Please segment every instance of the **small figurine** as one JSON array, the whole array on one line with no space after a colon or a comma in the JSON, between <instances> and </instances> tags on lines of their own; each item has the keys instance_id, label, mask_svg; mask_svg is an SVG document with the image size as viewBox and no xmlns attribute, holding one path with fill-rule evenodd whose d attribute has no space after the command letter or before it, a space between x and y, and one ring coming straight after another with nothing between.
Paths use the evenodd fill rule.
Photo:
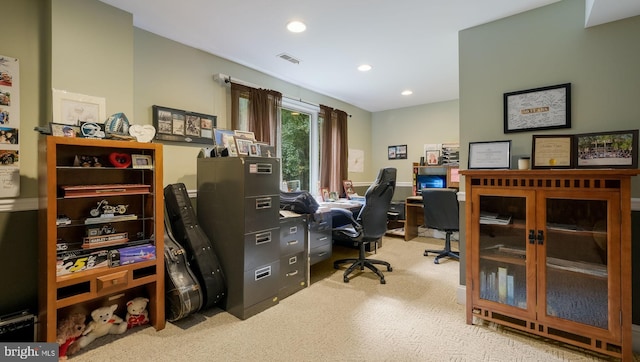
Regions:
<instances>
[{"instance_id":1,"label":"small figurine","mask_svg":"<svg viewBox=\"0 0 640 362\"><path fill-rule=\"evenodd\" d=\"M98 308L90 313L93 320L89 322L82 336L77 342L82 349L98 338L110 334L121 334L126 332L127 326L123 319L116 315L114 313L118 306L117 304L112 304L114 305Z\"/></svg>"},{"instance_id":2,"label":"small figurine","mask_svg":"<svg viewBox=\"0 0 640 362\"><path fill-rule=\"evenodd\" d=\"M127 328L129 329L135 326L142 325L149 323L148 314L146 307L149 300L148 298L141 297L137 297L127 303L127 315L126 313Z\"/></svg>"},{"instance_id":3,"label":"small figurine","mask_svg":"<svg viewBox=\"0 0 640 362\"><path fill-rule=\"evenodd\" d=\"M80 345L76 341L82 334L85 330L85 315L81 313L73 313L66 318L57 322L57 331L56 340L59 345L59 356L61 360L67 359L67 355L70 355L76 352L80 349Z\"/></svg>"}]
</instances>

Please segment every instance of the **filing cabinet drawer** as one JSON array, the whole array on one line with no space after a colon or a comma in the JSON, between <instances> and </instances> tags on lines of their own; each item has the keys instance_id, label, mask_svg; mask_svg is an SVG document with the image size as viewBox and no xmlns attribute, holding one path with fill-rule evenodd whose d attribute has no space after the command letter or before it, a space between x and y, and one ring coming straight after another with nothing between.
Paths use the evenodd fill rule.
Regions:
<instances>
[{"instance_id":1,"label":"filing cabinet drawer","mask_svg":"<svg viewBox=\"0 0 640 362\"><path fill-rule=\"evenodd\" d=\"M245 196L253 196L275 194L279 193L278 184L280 170L279 163L279 159L243 157L244 161L244 192ZM279 199L275 206L279 210Z\"/></svg>"},{"instance_id":2,"label":"filing cabinet drawer","mask_svg":"<svg viewBox=\"0 0 640 362\"><path fill-rule=\"evenodd\" d=\"M281 281L280 293L279 294L281 299L286 297L306 287L307 283L306 279L307 263L306 253L303 251L292 255L284 256L280 259Z\"/></svg>"},{"instance_id":3,"label":"filing cabinet drawer","mask_svg":"<svg viewBox=\"0 0 640 362\"><path fill-rule=\"evenodd\" d=\"M332 228L331 221L331 212L319 212L309 216L309 230L319 232L329 230Z\"/></svg>"},{"instance_id":4,"label":"filing cabinet drawer","mask_svg":"<svg viewBox=\"0 0 640 362\"><path fill-rule=\"evenodd\" d=\"M261 195L263 196L247 197L244 199L245 207L245 224L244 222L245 233L252 232L269 228L279 224L279 195Z\"/></svg>"},{"instance_id":5,"label":"filing cabinet drawer","mask_svg":"<svg viewBox=\"0 0 640 362\"><path fill-rule=\"evenodd\" d=\"M280 259L268 264L264 264L253 269L249 270L244 273L244 280L243 289L244 291L243 306L250 306L266 299L271 299L275 294L276 296L280 286Z\"/></svg>"},{"instance_id":6,"label":"filing cabinet drawer","mask_svg":"<svg viewBox=\"0 0 640 362\"><path fill-rule=\"evenodd\" d=\"M280 230L280 247L281 255L287 255L300 252L305 250L305 246L307 234L306 222L305 218L287 218L281 219Z\"/></svg>"},{"instance_id":7,"label":"filing cabinet drawer","mask_svg":"<svg viewBox=\"0 0 640 362\"><path fill-rule=\"evenodd\" d=\"M311 266L317 263L327 259L331 257L332 251L332 243L330 242L316 247L310 248L309 253L309 262Z\"/></svg>"},{"instance_id":8,"label":"filing cabinet drawer","mask_svg":"<svg viewBox=\"0 0 640 362\"><path fill-rule=\"evenodd\" d=\"M244 240L245 247L244 264L244 270L248 271L257 267L280 259L279 228L273 228L271 229L263 230L245 235Z\"/></svg>"}]
</instances>

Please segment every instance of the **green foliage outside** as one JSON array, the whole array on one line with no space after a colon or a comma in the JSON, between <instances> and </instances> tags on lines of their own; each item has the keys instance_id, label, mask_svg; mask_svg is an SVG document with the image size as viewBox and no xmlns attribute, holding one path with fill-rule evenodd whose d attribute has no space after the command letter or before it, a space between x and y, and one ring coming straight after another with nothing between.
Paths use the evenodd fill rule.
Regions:
<instances>
[{"instance_id":1,"label":"green foliage outside","mask_svg":"<svg viewBox=\"0 0 640 362\"><path fill-rule=\"evenodd\" d=\"M300 190L310 190L310 166L309 162L310 158L310 149L309 145L310 139L310 119L309 115L282 109L281 116L281 120L282 128L281 132L282 138L281 146L282 158L282 181L300 180Z\"/></svg>"}]
</instances>

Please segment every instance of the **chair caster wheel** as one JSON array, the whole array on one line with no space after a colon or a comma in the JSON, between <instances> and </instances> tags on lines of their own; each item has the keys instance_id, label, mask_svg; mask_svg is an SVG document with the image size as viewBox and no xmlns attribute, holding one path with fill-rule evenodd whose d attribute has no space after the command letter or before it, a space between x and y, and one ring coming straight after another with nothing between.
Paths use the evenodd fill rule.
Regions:
<instances>
[{"instance_id":1,"label":"chair caster wheel","mask_svg":"<svg viewBox=\"0 0 640 362\"><path fill-rule=\"evenodd\" d=\"M346 284L347 283L349 282L349 278L345 276L344 278L343 276L343 280Z\"/></svg>"},{"instance_id":2,"label":"chair caster wheel","mask_svg":"<svg viewBox=\"0 0 640 362\"><path fill-rule=\"evenodd\" d=\"M434 262L435 264L439 264L439 260L437 259L435 259Z\"/></svg>"},{"instance_id":3,"label":"chair caster wheel","mask_svg":"<svg viewBox=\"0 0 640 362\"><path fill-rule=\"evenodd\" d=\"M391 272L392 270L393 272L393 268L389 266L388 268L387 266L387 271Z\"/></svg>"},{"instance_id":4,"label":"chair caster wheel","mask_svg":"<svg viewBox=\"0 0 640 362\"><path fill-rule=\"evenodd\" d=\"M424 256L428 256L428 252L426 250L423 254Z\"/></svg>"},{"instance_id":5,"label":"chair caster wheel","mask_svg":"<svg viewBox=\"0 0 640 362\"><path fill-rule=\"evenodd\" d=\"M385 279L381 279L380 282L382 284L386 284L386 283Z\"/></svg>"}]
</instances>

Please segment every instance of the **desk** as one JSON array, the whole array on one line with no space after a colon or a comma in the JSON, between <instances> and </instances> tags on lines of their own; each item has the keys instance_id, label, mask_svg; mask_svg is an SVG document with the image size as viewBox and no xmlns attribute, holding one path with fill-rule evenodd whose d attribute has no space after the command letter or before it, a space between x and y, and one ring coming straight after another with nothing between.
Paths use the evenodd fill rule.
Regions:
<instances>
[{"instance_id":1,"label":"desk","mask_svg":"<svg viewBox=\"0 0 640 362\"><path fill-rule=\"evenodd\" d=\"M405 241L411 240L417 236L418 236L418 227L424 224L424 220L423 203L422 196L411 196L406 198L405 203L405 231L404 235Z\"/></svg>"}]
</instances>

